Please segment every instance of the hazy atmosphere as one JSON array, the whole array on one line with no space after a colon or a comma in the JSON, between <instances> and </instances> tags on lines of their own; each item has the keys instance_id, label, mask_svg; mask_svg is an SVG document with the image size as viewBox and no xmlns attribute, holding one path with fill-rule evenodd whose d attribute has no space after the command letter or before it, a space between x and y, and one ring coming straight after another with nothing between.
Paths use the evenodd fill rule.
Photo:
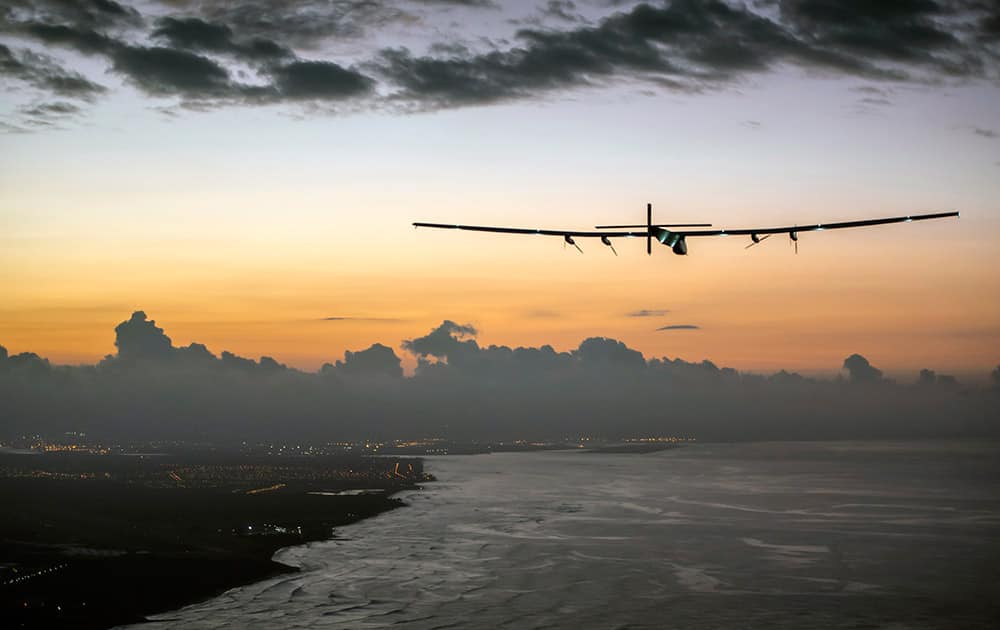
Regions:
<instances>
[{"instance_id":1,"label":"hazy atmosphere","mask_svg":"<svg viewBox=\"0 0 1000 630\"><path fill-rule=\"evenodd\" d=\"M1000 607L1000 0L2 0L0 14L0 622L5 629L536 628L993 630Z\"/></svg>"},{"instance_id":2,"label":"hazy atmosphere","mask_svg":"<svg viewBox=\"0 0 1000 630\"><path fill-rule=\"evenodd\" d=\"M59 367L33 354L8 355L0 348L0 393L4 394L5 434L82 432L101 439L206 440L227 443L245 440L324 440L437 436L467 440L565 439L586 436L621 438L636 435L673 435L707 440L1000 436L1000 365L993 370L988 384L964 385L953 376L925 368L915 382L893 382L859 353L845 357L836 380L813 379L785 370L770 374L742 372L707 361L693 362L643 354L612 338L590 337L568 352L557 352L550 344L537 347L480 346L474 327L446 320L425 335L404 341L401 349L417 360L414 376L405 378L397 351L380 343L352 352L312 373L292 369L267 356L251 360L227 351L215 354L198 342L177 348L163 329L139 310L115 327L116 350L95 366Z\"/></svg>"},{"instance_id":3,"label":"hazy atmosphere","mask_svg":"<svg viewBox=\"0 0 1000 630\"><path fill-rule=\"evenodd\" d=\"M4 83L0 161L0 340L11 352L34 351L59 363L95 363L109 350L109 323L140 307L169 323L172 338L313 370L345 351L378 341L393 345L447 319L474 324L486 344L572 348L595 334L619 339L647 355L709 359L742 370L794 370L831 377L847 354L860 349L889 374L910 380L925 366L978 380L998 363L1000 307L1000 137L996 7L980 2L871 3L808 1L738 3L520 2L142 2L131 4L16 0L0 11L0 78ZM799 223L960 210L958 221L803 235L798 256L778 238L744 252L745 239L704 239L684 259L659 248L648 261L638 243L622 242L617 256L587 243L582 256L555 240L414 231L413 220L578 228L641 221L648 201L658 221L705 221L728 227ZM643 310L663 313L651 320L624 316Z\"/></svg>"}]
</instances>

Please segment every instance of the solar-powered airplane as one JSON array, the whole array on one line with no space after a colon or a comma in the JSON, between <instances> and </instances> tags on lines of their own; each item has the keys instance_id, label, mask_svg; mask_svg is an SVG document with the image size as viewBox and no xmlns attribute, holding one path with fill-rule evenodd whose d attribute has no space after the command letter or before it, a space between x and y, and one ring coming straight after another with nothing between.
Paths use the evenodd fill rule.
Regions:
<instances>
[{"instance_id":1,"label":"solar-powered airplane","mask_svg":"<svg viewBox=\"0 0 1000 630\"><path fill-rule=\"evenodd\" d=\"M727 229L690 229L695 228L712 228L711 224L703 223L668 224L652 223L652 204L647 204L647 221L645 225L601 225L587 231L540 229L418 222L413 223L414 228L423 227L509 234L519 234L563 237L564 244L572 245L582 252L575 238L598 238L616 254L611 238L646 237L647 254L651 254L653 240L671 248L674 254L684 255L688 254L687 237L726 236L750 236L751 242L746 248L751 247L776 234L788 234L797 254L799 233L837 229L865 227L886 224L955 217L959 217L959 212L947 212L861 220L821 224L774 227Z\"/></svg>"}]
</instances>

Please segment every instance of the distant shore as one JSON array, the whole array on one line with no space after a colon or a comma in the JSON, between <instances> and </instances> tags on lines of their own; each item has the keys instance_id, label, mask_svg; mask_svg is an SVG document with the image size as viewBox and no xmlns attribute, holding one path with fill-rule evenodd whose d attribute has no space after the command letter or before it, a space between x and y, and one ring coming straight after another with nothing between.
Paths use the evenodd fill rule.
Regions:
<instances>
[{"instance_id":1,"label":"distant shore","mask_svg":"<svg viewBox=\"0 0 1000 630\"><path fill-rule=\"evenodd\" d=\"M412 482L395 483L363 493L315 493L319 486L273 484L281 488L256 493L226 488L186 488L154 487L96 479L84 480L0 477L0 504L13 507L0 515L0 616L6 628L103 628L146 621L148 617L208 599L234 587L299 570L271 559L280 548L331 538L334 529L401 507L405 504L392 494L417 486Z\"/></svg>"}]
</instances>

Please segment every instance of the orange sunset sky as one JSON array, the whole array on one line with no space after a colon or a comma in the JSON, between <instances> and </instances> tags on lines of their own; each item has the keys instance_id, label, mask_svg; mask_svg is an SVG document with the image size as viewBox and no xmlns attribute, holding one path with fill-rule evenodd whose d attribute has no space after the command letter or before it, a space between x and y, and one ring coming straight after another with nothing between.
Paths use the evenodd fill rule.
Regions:
<instances>
[{"instance_id":1,"label":"orange sunset sky","mask_svg":"<svg viewBox=\"0 0 1000 630\"><path fill-rule=\"evenodd\" d=\"M414 361L398 345L447 319L476 326L480 344L541 345L567 351L589 336L611 336L651 356L704 360L744 370L834 374L846 356L858 351L891 375L910 379L924 366L976 381L1000 362L1000 91L994 79L973 77L936 82L886 81L837 72L813 72L779 60L762 70L696 91L649 87L631 75L467 106L436 106L407 111L362 103L340 109L281 102L190 107L190 93L157 91L97 57L7 33L6 46L37 51L106 86L100 97L76 101L74 116L31 128L18 118L47 98L38 86L12 76L3 103L10 127L0 140L0 341L11 353L33 351L57 363L91 363L114 351L114 326L141 308L180 346L194 341L249 357L267 356L310 371L378 341L394 347L411 369ZM413 230L417 220L561 228L642 222L646 202L653 202L656 221L704 221L730 228L819 222L957 210L962 218L802 235L797 256L782 236L745 251L746 238L691 239L686 258L659 247L647 258L642 242L619 241L617 257L598 243L581 242L585 255L564 248L559 239ZM324 59L357 59L364 46L311 48ZM684 324L698 329L657 331L659 327Z\"/></svg>"}]
</instances>

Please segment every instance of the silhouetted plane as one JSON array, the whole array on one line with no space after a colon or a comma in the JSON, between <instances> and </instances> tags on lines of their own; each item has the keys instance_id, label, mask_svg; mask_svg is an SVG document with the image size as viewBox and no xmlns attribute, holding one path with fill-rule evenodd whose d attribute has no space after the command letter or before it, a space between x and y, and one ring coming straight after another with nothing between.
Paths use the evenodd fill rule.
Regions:
<instances>
[{"instance_id":1,"label":"silhouetted plane","mask_svg":"<svg viewBox=\"0 0 1000 630\"><path fill-rule=\"evenodd\" d=\"M643 225L605 225L595 226L595 231L558 230L415 222L414 227L423 227L512 234L521 234L551 236L561 236L566 244L572 245L582 252L574 239L579 238L598 238L616 254L611 238L646 237L647 254L651 254L653 240L671 248L676 255L686 255L688 251L686 239L690 237L721 236L750 236L751 242L747 247L751 247L776 234L788 234L791 242L795 244L796 254L798 250L798 233L805 232L873 226L877 225L954 217L958 217L960 212L949 212L820 224L777 227L726 229L688 229L711 227L711 224L698 223L678 224L653 224L652 219L652 204L647 204L647 223ZM630 228L644 228L640 230L622 231Z\"/></svg>"}]
</instances>

